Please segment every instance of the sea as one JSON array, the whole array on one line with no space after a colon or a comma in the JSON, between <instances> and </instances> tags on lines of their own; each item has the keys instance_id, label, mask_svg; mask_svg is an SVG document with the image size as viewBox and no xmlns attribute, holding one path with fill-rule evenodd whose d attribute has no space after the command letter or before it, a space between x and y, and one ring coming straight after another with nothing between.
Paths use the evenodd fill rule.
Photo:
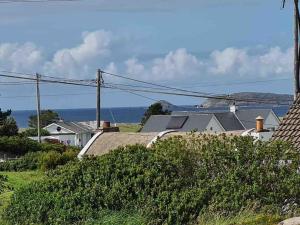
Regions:
<instances>
[{"instance_id":1,"label":"sea","mask_svg":"<svg viewBox=\"0 0 300 225\"><path fill-rule=\"evenodd\" d=\"M109 121L113 123L139 123L144 114L148 107L117 107L115 108L105 108L101 109L101 120ZM74 121L78 122L83 121L92 121L96 120L96 108L82 108L80 109L52 109L59 114L59 117L65 121ZM17 122L19 128L28 128L28 120L31 115L36 115L36 110L20 110L11 112L13 116ZM290 106L279 106L261 105L255 106L240 106L239 109L255 109L253 108L262 109L272 109L278 117L283 117L287 112ZM198 108L195 106L178 106L172 111L188 111L211 112L221 112L228 111L228 107L204 108Z\"/></svg>"}]
</instances>

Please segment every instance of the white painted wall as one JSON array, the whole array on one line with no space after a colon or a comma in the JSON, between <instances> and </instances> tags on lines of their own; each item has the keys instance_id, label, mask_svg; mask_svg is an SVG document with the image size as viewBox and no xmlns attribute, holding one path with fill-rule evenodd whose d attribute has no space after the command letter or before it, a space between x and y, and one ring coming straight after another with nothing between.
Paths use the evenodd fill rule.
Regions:
<instances>
[{"instance_id":1,"label":"white painted wall","mask_svg":"<svg viewBox=\"0 0 300 225\"><path fill-rule=\"evenodd\" d=\"M50 134L50 135L56 138L62 142L66 145L70 145L79 147L83 148L88 142L91 139L92 133L88 132L84 133L76 134L73 132L63 127L56 125L58 124L53 123L43 129L47 130ZM61 129L59 132L56 127L60 127Z\"/></svg>"},{"instance_id":2,"label":"white painted wall","mask_svg":"<svg viewBox=\"0 0 300 225\"><path fill-rule=\"evenodd\" d=\"M223 132L225 131L223 127L220 124L217 119L213 116L209 123L208 124L206 128L206 132L210 133L214 133Z\"/></svg>"},{"instance_id":3,"label":"white painted wall","mask_svg":"<svg viewBox=\"0 0 300 225\"><path fill-rule=\"evenodd\" d=\"M265 117L264 123L264 127L265 129L269 129L274 127L276 129L279 125L280 122L276 115L274 113L270 113L266 119Z\"/></svg>"}]
</instances>

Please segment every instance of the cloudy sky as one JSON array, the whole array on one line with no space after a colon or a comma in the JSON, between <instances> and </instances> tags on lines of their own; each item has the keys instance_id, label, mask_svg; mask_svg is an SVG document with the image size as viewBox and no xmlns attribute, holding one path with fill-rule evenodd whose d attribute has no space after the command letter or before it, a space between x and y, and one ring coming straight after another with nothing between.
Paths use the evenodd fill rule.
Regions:
<instances>
[{"instance_id":1,"label":"cloudy sky","mask_svg":"<svg viewBox=\"0 0 300 225\"><path fill-rule=\"evenodd\" d=\"M285 9L281 9L281 0L163 0L119 0L81 0L73 2L8 3L0 2L0 70L28 73L34 73L71 79L94 79L97 68L137 79L207 93L229 93L243 91L255 91L285 93L293 93L292 74L293 57L292 43L293 21L292 5L289 1ZM42 108L78 108L95 106L95 88L83 87L72 87L42 84ZM0 108L5 109L35 109L35 88L32 84L12 85L2 85L9 80L0 78ZM154 101L127 93L113 90L103 90L103 107L132 106L146 106ZM181 97L165 96L154 94L143 94L153 99L164 99L176 104L199 104L203 99ZM103 77L105 82L117 82L107 75ZM125 81L117 80L118 84Z\"/></svg>"}]
</instances>

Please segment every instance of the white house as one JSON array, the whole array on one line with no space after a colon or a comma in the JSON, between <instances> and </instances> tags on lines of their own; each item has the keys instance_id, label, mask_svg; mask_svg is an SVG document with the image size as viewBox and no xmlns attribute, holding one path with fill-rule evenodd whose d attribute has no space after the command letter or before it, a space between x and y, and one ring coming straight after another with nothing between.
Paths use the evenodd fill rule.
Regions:
<instances>
[{"instance_id":1,"label":"white house","mask_svg":"<svg viewBox=\"0 0 300 225\"><path fill-rule=\"evenodd\" d=\"M77 146L81 148L86 145L89 140L91 139L95 132L91 127L83 125L82 123L78 122L67 122L59 121L61 122L56 122L49 125L43 128L49 132L51 137L56 139L65 144L66 145Z\"/></svg>"}]
</instances>

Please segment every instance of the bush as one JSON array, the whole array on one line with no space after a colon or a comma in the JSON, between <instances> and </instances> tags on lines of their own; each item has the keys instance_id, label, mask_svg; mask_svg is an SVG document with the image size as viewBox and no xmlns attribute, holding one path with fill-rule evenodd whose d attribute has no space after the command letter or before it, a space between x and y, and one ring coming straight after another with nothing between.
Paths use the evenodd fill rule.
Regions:
<instances>
[{"instance_id":1,"label":"bush","mask_svg":"<svg viewBox=\"0 0 300 225\"><path fill-rule=\"evenodd\" d=\"M3 162L0 163L0 171L20 171L35 170L39 168L39 157L40 157L42 153L40 152L31 152L29 153L28 153L24 156L16 160L12 160Z\"/></svg>"},{"instance_id":2,"label":"bush","mask_svg":"<svg viewBox=\"0 0 300 225\"><path fill-rule=\"evenodd\" d=\"M45 170L55 169L57 166L66 164L67 162L76 160L78 153L78 149L74 148L68 148L64 152L60 152L60 145L49 145L51 144L43 145L42 149L47 150L47 151L30 152L16 160L11 160L3 162L0 162L0 171L24 171L40 169ZM51 146L52 148L54 150L51 150Z\"/></svg>"},{"instance_id":3,"label":"bush","mask_svg":"<svg viewBox=\"0 0 300 225\"><path fill-rule=\"evenodd\" d=\"M108 154L98 158L89 158L79 162L71 163L49 173L48 178L17 191L5 213L6 217L11 224L81 224L96 218L100 211L124 211L128 210L137 211L142 214L149 224L186 224L193 221L205 212L223 215L233 215L249 205L255 205L256 211L268 207L273 210L286 210L288 205L300 205L300 175L298 171L300 159L299 153L287 144L281 142L267 143L254 143L251 138L204 136L192 135L186 138L176 137L160 141L150 149L138 145L118 149Z\"/></svg>"},{"instance_id":4,"label":"bush","mask_svg":"<svg viewBox=\"0 0 300 225\"><path fill-rule=\"evenodd\" d=\"M5 153L19 155L24 155L28 152L35 152L40 150L40 144L37 142L28 138L24 137L12 136L14 137L0 137L0 151L1 153Z\"/></svg>"},{"instance_id":5,"label":"bush","mask_svg":"<svg viewBox=\"0 0 300 225\"><path fill-rule=\"evenodd\" d=\"M21 133L20 132L20 136L29 137L34 137L38 136L38 132L37 128L29 128L31 129L27 129ZM43 129L41 129L41 136L50 136L50 134L47 130Z\"/></svg>"}]
</instances>

